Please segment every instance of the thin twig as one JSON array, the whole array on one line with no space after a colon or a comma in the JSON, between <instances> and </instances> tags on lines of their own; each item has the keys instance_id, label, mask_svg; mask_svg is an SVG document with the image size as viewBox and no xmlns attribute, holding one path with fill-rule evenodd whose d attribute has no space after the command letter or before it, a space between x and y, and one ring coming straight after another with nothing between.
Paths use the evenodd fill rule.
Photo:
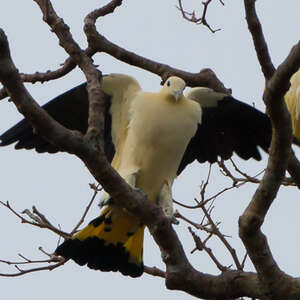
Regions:
<instances>
[{"instance_id":1,"label":"thin twig","mask_svg":"<svg viewBox=\"0 0 300 300\"><path fill-rule=\"evenodd\" d=\"M164 278L166 277L166 273L158 268L156 267L152 267L144 266L144 269L145 273L146 273L153 276L158 277Z\"/></svg>"},{"instance_id":2,"label":"thin twig","mask_svg":"<svg viewBox=\"0 0 300 300\"><path fill-rule=\"evenodd\" d=\"M188 21L197 24L201 24L205 26L213 33L214 33L221 30L220 28L218 29L212 29L211 27L208 23L206 19L207 14L207 10L209 5L212 1L213 0L209 0L202 2L203 8L203 9L201 17L196 17L196 15L195 11L189 12L185 11L182 4L182 0L178 0L178 6L175 7L181 12L183 18ZM220 2L223 6L224 4L224 2L220 0Z\"/></svg>"},{"instance_id":3,"label":"thin twig","mask_svg":"<svg viewBox=\"0 0 300 300\"><path fill-rule=\"evenodd\" d=\"M203 251L204 250L209 256L221 272L224 272L228 270L228 267L223 266L218 260L211 249L212 248L207 247L204 242L202 242L200 238L191 228L192 227L188 227L188 229L191 234L193 238L197 249L201 251Z\"/></svg>"},{"instance_id":4,"label":"thin twig","mask_svg":"<svg viewBox=\"0 0 300 300\"><path fill-rule=\"evenodd\" d=\"M14 267L19 271L16 273L0 273L0 277L16 277L35 272L40 271L48 270L50 271L59 267L65 264L68 260L64 258L60 257L50 254L45 251L44 251L42 247L39 247L39 250L45 255L49 257L48 259L40 260L32 260L19 253L18 256L22 258L25 261L16 261L0 260L0 263L3 263L9 265L14 265ZM50 264L50 265L39 267L27 269L24 270L18 266L23 265L46 264Z\"/></svg>"},{"instance_id":5,"label":"thin twig","mask_svg":"<svg viewBox=\"0 0 300 300\"><path fill-rule=\"evenodd\" d=\"M242 269L244 269L246 260L248 256L248 253L246 252L242 261L241 265Z\"/></svg>"},{"instance_id":6,"label":"thin twig","mask_svg":"<svg viewBox=\"0 0 300 300\"><path fill-rule=\"evenodd\" d=\"M203 207L201 207L207 219L211 225L212 229L214 232L214 233L221 241L230 253L238 270L242 270L242 266L240 263L238 258L236 254L236 250L233 248L231 246L228 242L225 237L219 230L217 226L212 219L210 213L212 212Z\"/></svg>"},{"instance_id":7,"label":"thin twig","mask_svg":"<svg viewBox=\"0 0 300 300\"><path fill-rule=\"evenodd\" d=\"M7 208L15 215L21 220L21 223L28 224L41 228L44 228L49 230L61 236L66 239L72 237L67 233L65 232L60 230L54 226L49 223L44 223L43 220L41 220L39 216L36 216L27 209L22 212L26 214L26 215L30 217L33 221L30 221L23 217L13 209L10 205L8 201L5 203L1 201L0 200L0 204Z\"/></svg>"},{"instance_id":8,"label":"thin twig","mask_svg":"<svg viewBox=\"0 0 300 300\"><path fill-rule=\"evenodd\" d=\"M177 211L174 214L175 217L179 219L182 219L183 220L197 229L202 230L208 233L214 233L212 229L210 228L207 227L209 226L202 225L192 221L185 217Z\"/></svg>"},{"instance_id":9,"label":"thin twig","mask_svg":"<svg viewBox=\"0 0 300 300\"><path fill-rule=\"evenodd\" d=\"M19 273L10 273L12 274L0 273L1 278L2 277L16 277L21 276L26 274L35 272L48 270L51 271L65 264L67 260L63 259L61 259L63 260L55 264L49 266L34 268L25 270L21 269L16 265L15 267L17 268L18 272Z\"/></svg>"},{"instance_id":10,"label":"thin twig","mask_svg":"<svg viewBox=\"0 0 300 300\"><path fill-rule=\"evenodd\" d=\"M96 184L90 184L91 189L95 190L94 191L94 192L91 199L86 208L82 216L75 227L73 229L70 233L71 236L73 236L77 231L81 224L83 223L88 212L98 193L98 192L102 190L102 189L103 188L99 189L100 184L94 185Z\"/></svg>"},{"instance_id":11,"label":"thin twig","mask_svg":"<svg viewBox=\"0 0 300 300\"><path fill-rule=\"evenodd\" d=\"M34 260L18 261L12 261L0 260L0 263L4 263L8 265L22 265L29 264L46 263L51 263L55 261L57 262L60 261L58 257L57 258L42 260Z\"/></svg>"}]
</instances>

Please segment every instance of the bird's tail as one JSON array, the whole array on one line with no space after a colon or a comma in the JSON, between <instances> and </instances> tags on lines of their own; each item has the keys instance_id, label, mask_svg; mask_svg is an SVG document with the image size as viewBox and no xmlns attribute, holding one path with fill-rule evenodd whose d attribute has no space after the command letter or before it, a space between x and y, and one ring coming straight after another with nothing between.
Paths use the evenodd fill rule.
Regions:
<instances>
[{"instance_id":1,"label":"bird's tail","mask_svg":"<svg viewBox=\"0 0 300 300\"><path fill-rule=\"evenodd\" d=\"M108 206L102 212L100 216L90 222L89 225L80 231L73 237L62 244L55 250L55 254L62 256L67 259L72 259L81 266L87 264L89 268L104 271L119 271L124 275L128 275L132 277L137 277L142 275L143 271L143 246L144 226L134 217L128 214L121 209L115 207L112 209Z\"/></svg>"}]
</instances>

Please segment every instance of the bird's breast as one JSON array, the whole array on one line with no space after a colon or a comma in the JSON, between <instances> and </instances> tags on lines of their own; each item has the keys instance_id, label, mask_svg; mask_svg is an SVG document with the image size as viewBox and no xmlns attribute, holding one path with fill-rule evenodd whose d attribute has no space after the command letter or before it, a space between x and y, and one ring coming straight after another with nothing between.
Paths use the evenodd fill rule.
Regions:
<instances>
[{"instance_id":1,"label":"bird's breast","mask_svg":"<svg viewBox=\"0 0 300 300\"><path fill-rule=\"evenodd\" d=\"M196 131L198 124L198 119L197 112L195 113L187 101L184 103L173 103L169 101L149 100L147 99L143 101L136 101L134 104L133 110L129 126L129 129L139 146L152 147L156 148L155 154L160 155L163 151L167 151L170 156L173 152L184 151L189 141Z\"/></svg>"},{"instance_id":2,"label":"bird's breast","mask_svg":"<svg viewBox=\"0 0 300 300\"><path fill-rule=\"evenodd\" d=\"M148 99L143 99L140 101L136 101L131 111L128 133L122 156L120 170L121 175L133 171L139 170L137 184L148 195L152 193L157 194L165 181L172 181L176 177L176 173L181 160L188 143L195 133L197 129L199 118L198 112L196 112L188 105L183 105L161 101L152 101Z\"/></svg>"}]
</instances>

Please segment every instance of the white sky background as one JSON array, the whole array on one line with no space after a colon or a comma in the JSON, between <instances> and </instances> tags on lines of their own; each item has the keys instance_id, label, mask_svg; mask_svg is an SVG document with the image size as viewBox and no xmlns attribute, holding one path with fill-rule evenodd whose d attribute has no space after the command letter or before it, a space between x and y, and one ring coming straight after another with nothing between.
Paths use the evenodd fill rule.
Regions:
<instances>
[{"instance_id":1,"label":"white sky background","mask_svg":"<svg viewBox=\"0 0 300 300\"><path fill-rule=\"evenodd\" d=\"M112 41L127 49L149 58L187 71L196 72L205 67L211 67L227 87L232 88L234 97L264 110L262 96L264 82L245 19L243 1L226 1L226 6L212 5L209 10L208 21L214 28L222 28L222 31L212 34L206 28L184 21L175 7L177 1L150 1L128 0L113 14L106 17L97 23L99 31ZM14 208L21 211L34 205L55 224L60 224L63 230L69 231L79 219L92 194L88 184L94 180L78 159L67 154L38 155L33 151L15 151L12 147L0 148L0 171L1 181L0 200L9 201ZM146 274L138 279L125 278L118 273L104 273L93 271L70 262L59 269L30 274L17 278L0 278L1 296L12 299L26 298L37 299L69 298L74 299L130 297L134 299L188 299L188 294L166 290L163 280ZM0 6L0 25L7 33L14 62L21 72L29 73L57 69L67 56L58 43L56 37L41 19L41 12L33 1L11 0ZM300 264L298 257L300 225L298 220L299 202L299 193L296 188L283 187L271 208L262 229L267 234L271 249L280 267L293 276L298 276ZM278 1L259 1L256 5L274 63L278 65L287 55L290 49L298 40L300 0L288 0L284 5ZM1 235L0 259L18 260L17 254L21 253L32 259L44 258L38 250L39 245L51 253L56 247L57 235L22 224L5 207L0 207ZM240 257L244 256L244 249L238 237L238 218L250 200L256 186L247 185L235 191L228 192L216 200L213 217L222 222L221 228L225 234L232 235L231 244L236 247ZM74 38L85 49L86 43L82 28L84 16L93 9L103 5L106 1L53 1L54 8L70 27ZM160 78L153 74L122 63L107 55L99 54L94 57L104 74L115 72L129 74L137 78L145 90L155 91L160 89ZM200 182L207 176L207 165L193 164L175 183L174 198L190 205L198 195ZM59 94L84 81L84 75L77 69L64 78L44 84L27 84L27 88L39 103L43 104ZM3 100L0 104L0 132L4 131L21 119L13 104ZM158 248L147 233L144 249L145 264L151 266L155 265L163 268ZM219 273L206 254L198 252L192 255L191 260L198 270L215 274ZM209 193L213 194L230 182L214 168ZM184 243L187 252L193 249L193 241L182 220L176 229ZM222 246L212 241L210 245L223 264L230 265L232 261ZM235 161L251 175L265 167L265 163ZM16 272L12 266L0 265L0 273ZM87 221L99 214L96 202L88 216ZM185 1L195 8L200 5L198 1ZM200 212L195 212L193 217L196 222L201 218Z\"/></svg>"}]
</instances>

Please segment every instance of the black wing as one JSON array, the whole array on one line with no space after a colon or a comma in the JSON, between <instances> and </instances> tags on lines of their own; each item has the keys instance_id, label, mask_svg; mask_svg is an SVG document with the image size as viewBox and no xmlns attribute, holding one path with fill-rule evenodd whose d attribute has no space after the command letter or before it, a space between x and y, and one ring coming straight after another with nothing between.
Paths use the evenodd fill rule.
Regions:
<instances>
[{"instance_id":1,"label":"black wing","mask_svg":"<svg viewBox=\"0 0 300 300\"><path fill-rule=\"evenodd\" d=\"M67 128L73 130L77 130L84 134L86 132L88 124L88 95L86 89L86 82L60 95L49 102L42 107L58 122ZM34 149L39 153L45 153L43 152L55 153L61 150L58 147L50 143L37 134L34 134L30 123L25 119L24 119L18 123L0 136L1 141L0 146L5 146L17 142L14 149ZM106 109L105 132L105 152L109 161L112 160L114 153L114 147L112 142L110 130L111 130L111 117L109 113L109 104Z\"/></svg>"},{"instance_id":2,"label":"black wing","mask_svg":"<svg viewBox=\"0 0 300 300\"><path fill-rule=\"evenodd\" d=\"M185 167L196 159L201 163L206 162L215 163L219 157L225 160L230 158L234 152L240 157L245 160L252 158L257 160L261 160L261 156L257 146L259 146L267 153L271 142L272 128L269 117L255 108L249 105L239 101L229 96L226 96L217 102L216 106L208 107L202 107L203 112L202 119L202 124L198 126L198 129L195 135L191 140L185 152L177 173L179 175Z\"/></svg>"}]
</instances>

